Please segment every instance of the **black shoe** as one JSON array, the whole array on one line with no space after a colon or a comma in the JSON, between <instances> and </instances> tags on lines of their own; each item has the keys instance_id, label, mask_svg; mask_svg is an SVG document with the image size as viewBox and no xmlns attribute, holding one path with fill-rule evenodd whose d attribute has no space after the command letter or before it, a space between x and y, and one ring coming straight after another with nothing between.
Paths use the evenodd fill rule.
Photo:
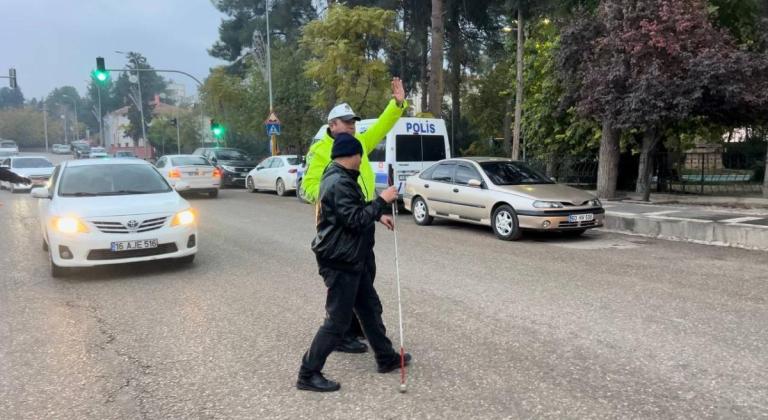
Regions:
<instances>
[{"instance_id":1,"label":"black shoe","mask_svg":"<svg viewBox=\"0 0 768 420\"><path fill-rule=\"evenodd\" d=\"M401 359L399 354L391 361L387 364L378 366L377 371L380 373L388 373L398 369L401 367ZM411 353L405 353L404 356L405 366L409 365L412 358Z\"/></svg>"},{"instance_id":2,"label":"black shoe","mask_svg":"<svg viewBox=\"0 0 768 420\"><path fill-rule=\"evenodd\" d=\"M342 342L335 349L335 351L347 353L363 353L367 352L368 348L366 344L361 342L356 339L350 338L344 338Z\"/></svg>"},{"instance_id":3,"label":"black shoe","mask_svg":"<svg viewBox=\"0 0 768 420\"><path fill-rule=\"evenodd\" d=\"M317 373L308 378L299 377L299 378L296 384L297 389L318 392L332 392L340 390L340 383L326 379L321 373Z\"/></svg>"}]
</instances>

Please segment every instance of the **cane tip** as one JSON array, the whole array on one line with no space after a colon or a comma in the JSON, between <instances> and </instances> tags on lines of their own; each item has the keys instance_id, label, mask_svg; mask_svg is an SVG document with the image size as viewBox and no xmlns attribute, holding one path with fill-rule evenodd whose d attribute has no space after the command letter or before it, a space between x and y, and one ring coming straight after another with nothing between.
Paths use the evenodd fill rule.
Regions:
<instances>
[{"instance_id":1,"label":"cane tip","mask_svg":"<svg viewBox=\"0 0 768 420\"><path fill-rule=\"evenodd\" d=\"M401 383L399 387L399 392L402 393L406 393L407 391L407 385L405 383Z\"/></svg>"}]
</instances>

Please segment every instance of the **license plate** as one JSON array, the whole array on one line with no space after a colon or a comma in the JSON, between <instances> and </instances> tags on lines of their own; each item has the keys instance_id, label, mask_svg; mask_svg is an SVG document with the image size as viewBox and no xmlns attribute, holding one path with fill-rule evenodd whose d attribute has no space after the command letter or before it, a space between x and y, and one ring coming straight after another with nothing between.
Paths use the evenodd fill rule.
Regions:
<instances>
[{"instance_id":1,"label":"license plate","mask_svg":"<svg viewBox=\"0 0 768 420\"><path fill-rule=\"evenodd\" d=\"M47 182L47 180L32 180L32 185L38 186L45 185Z\"/></svg>"},{"instance_id":2,"label":"license plate","mask_svg":"<svg viewBox=\"0 0 768 420\"><path fill-rule=\"evenodd\" d=\"M158 247L158 239L149 239L147 240L126 241L112 242L111 245L111 250L114 252L127 251L141 249L149 249Z\"/></svg>"},{"instance_id":3,"label":"license plate","mask_svg":"<svg viewBox=\"0 0 768 420\"><path fill-rule=\"evenodd\" d=\"M594 214L579 214L577 215L569 215L569 222L576 222L593 221L594 219Z\"/></svg>"}]
</instances>

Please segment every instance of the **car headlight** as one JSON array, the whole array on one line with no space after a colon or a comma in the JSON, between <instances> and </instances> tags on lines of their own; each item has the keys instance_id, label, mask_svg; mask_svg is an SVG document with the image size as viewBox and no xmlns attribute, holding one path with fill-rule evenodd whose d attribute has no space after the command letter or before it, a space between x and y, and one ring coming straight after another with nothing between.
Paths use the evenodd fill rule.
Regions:
<instances>
[{"instance_id":1,"label":"car headlight","mask_svg":"<svg viewBox=\"0 0 768 420\"><path fill-rule=\"evenodd\" d=\"M189 225L195 222L196 218L195 213L193 209L188 209L181 212L177 213L174 217L172 221L171 226L180 226L178 225L184 226Z\"/></svg>"},{"instance_id":2,"label":"car headlight","mask_svg":"<svg viewBox=\"0 0 768 420\"><path fill-rule=\"evenodd\" d=\"M588 203L589 206L596 207L602 207L602 205L601 201L597 198L590 200Z\"/></svg>"},{"instance_id":3,"label":"car headlight","mask_svg":"<svg viewBox=\"0 0 768 420\"><path fill-rule=\"evenodd\" d=\"M225 165L221 165L221 168L229 172L234 172L237 170L234 167Z\"/></svg>"},{"instance_id":4,"label":"car headlight","mask_svg":"<svg viewBox=\"0 0 768 420\"><path fill-rule=\"evenodd\" d=\"M534 201L533 203L533 207L538 208L563 208L562 204L558 202L546 201Z\"/></svg>"},{"instance_id":5,"label":"car headlight","mask_svg":"<svg viewBox=\"0 0 768 420\"><path fill-rule=\"evenodd\" d=\"M75 217L67 216L61 217L54 217L52 220L52 225L54 229L62 233L70 234L77 233L87 233L90 231L87 227L82 221Z\"/></svg>"}]
</instances>

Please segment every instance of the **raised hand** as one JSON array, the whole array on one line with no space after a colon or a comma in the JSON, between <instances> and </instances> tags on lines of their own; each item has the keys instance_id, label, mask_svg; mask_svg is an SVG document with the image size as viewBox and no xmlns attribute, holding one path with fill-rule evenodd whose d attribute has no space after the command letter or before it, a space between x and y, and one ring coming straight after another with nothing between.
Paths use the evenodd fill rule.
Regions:
<instances>
[{"instance_id":1,"label":"raised hand","mask_svg":"<svg viewBox=\"0 0 768 420\"><path fill-rule=\"evenodd\" d=\"M397 77L394 77L391 82L393 98L397 101L398 105L401 105L405 99L405 93L403 85L401 79Z\"/></svg>"}]
</instances>

